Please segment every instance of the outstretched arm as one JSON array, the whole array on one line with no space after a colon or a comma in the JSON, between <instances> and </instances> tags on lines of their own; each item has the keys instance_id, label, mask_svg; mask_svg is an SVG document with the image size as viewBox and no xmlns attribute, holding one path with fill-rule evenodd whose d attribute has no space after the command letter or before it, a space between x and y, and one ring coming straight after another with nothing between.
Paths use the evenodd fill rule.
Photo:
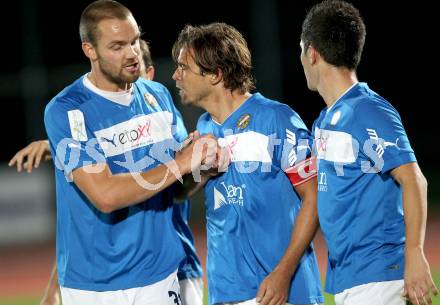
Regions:
<instances>
[{"instance_id":1,"label":"outstretched arm","mask_svg":"<svg viewBox=\"0 0 440 305\"><path fill-rule=\"evenodd\" d=\"M72 171L73 181L95 206L99 210L105 213L109 213L122 208L136 204L148 199L157 194L174 183L184 175L193 171L201 165L207 159L212 158L204 145L199 145L198 141L213 137L212 135L206 135L188 146L176 154L175 160L160 165L146 172L136 172L113 175L106 163L85 166Z\"/></svg>"}]
</instances>

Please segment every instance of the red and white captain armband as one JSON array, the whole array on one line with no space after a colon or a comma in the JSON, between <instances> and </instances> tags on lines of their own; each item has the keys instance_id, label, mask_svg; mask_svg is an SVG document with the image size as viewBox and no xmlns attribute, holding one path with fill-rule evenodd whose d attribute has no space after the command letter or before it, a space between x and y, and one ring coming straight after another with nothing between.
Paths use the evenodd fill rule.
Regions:
<instances>
[{"instance_id":1,"label":"red and white captain armband","mask_svg":"<svg viewBox=\"0 0 440 305\"><path fill-rule=\"evenodd\" d=\"M297 186L317 176L316 157L311 157L295 165L284 170L287 175L293 186Z\"/></svg>"}]
</instances>

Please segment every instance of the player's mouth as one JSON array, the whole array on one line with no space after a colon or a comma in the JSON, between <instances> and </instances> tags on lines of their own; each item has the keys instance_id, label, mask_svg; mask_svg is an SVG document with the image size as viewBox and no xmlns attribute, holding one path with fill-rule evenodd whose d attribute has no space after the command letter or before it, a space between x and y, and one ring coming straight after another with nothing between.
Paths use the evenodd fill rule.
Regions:
<instances>
[{"instance_id":1,"label":"player's mouth","mask_svg":"<svg viewBox=\"0 0 440 305\"><path fill-rule=\"evenodd\" d=\"M136 62L125 66L124 67L128 72L133 73L138 71L139 69L139 63Z\"/></svg>"},{"instance_id":2,"label":"player's mouth","mask_svg":"<svg viewBox=\"0 0 440 305\"><path fill-rule=\"evenodd\" d=\"M179 90L179 94L182 95L183 94L185 90L180 86L176 84L176 88Z\"/></svg>"}]
</instances>

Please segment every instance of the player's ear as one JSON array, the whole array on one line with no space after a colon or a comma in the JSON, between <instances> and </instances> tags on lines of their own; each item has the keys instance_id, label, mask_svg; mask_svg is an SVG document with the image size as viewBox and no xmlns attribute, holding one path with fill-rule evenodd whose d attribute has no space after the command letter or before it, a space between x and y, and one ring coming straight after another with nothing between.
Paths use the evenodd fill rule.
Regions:
<instances>
[{"instance_id":1,"label":"player's ear","mask_svg":"<svg viewBox=\"0 0 440 305\"><path fill-rule=\"evenodd\" d=\"M312 46L314 45L310 45L307 50L307 57L311 65L314 65L316 62L319 56L319 54L317 50Z\"/></svg>"},{"instance_id":2,"label":"player's ear","mask_svg":"<svg viewBox=\"0 0 440 305\"><path fill-rule=\"evenodd\" d=\"M87 42L83 42L82 45L82 49L86 57L93 61L97 59L97 55L96 51L94 47L91 43Z\"/></svg>"},{"instance_id":3,"label":"player's ear","mask_svg":"<svg viewBox=\"0 0 440 305\"><path fill-rule=\"evenodd\" d=\"M217 69L217 72L215 73L209 74L210 81L212 85L216 85L221 82L223 77L221 69Z\"/></svg>"},{"instance_id":4,"label":"player's ear","mask_svg":"<svg viewBox=\"0 0 440 305\"><path fill-rule=\"evenodd\" d=\"M146 68L145 75L146 73L146 79L151 80L155 79L154 78L155 72L155 70L153 66L148 66L150 67Z\"/></svg>"}]
</instances>

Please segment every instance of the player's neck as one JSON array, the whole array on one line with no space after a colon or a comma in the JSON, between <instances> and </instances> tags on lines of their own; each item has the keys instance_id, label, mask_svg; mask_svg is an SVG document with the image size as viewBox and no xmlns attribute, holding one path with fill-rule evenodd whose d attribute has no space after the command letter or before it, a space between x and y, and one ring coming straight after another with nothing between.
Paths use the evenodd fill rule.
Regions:
<instances>
[{"instance_id":1,"label":"player's neck","mask_svg":"<svg viewBox=\"0 0 440 305\"><path fill-rule=\"evenodd\" d=\"M213 95L210 101L205 109L217 123L221 124L236 110L252 95L248 92L242 93L235 91L226 90L220 94Z\"/></svg>"},{"instance_id":2,"label":"player's neck","mask_svg":"<svg viewBox=\"0 0 440 305\"><path fill-rule=\"evenodd\" d=\"M333 67L326 71L321 75L319 84L318 85L318 91L321 96L324 100L327 106L327 107L331 107L348 89L358 82L357 77L355 71L351 71L347 69L342 69Z\"/></svg>"},{"instance_id":3,"label":"player's neck","mask_svg":"<svg viewBox=\"0 0 440 305\"><path fill-rule=\"evenodd\" d=\"M131 83L119 84L117 84L108 80L102 74L97 72L92 69L92 71L87 74L87 76L91 83L100 90L112 92L117 92L126 91L130 89L132 85Z\"/></svg>"}]
</instances>

